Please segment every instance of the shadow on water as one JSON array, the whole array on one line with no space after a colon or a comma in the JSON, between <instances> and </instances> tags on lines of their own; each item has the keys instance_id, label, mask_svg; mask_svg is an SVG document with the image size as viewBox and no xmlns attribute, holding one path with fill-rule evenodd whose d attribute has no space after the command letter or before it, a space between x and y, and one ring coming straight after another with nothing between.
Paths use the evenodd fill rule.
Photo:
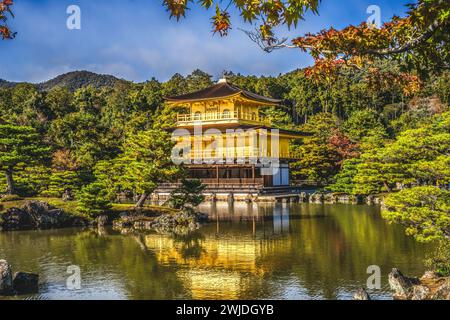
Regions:
<instances>
[{"instance_id":1,"label":"shadow on water","mask_svg":"<svg viewBox=\"0 0 450 320\"><path fill-rule=\"evenodd\" d=\"M40 295L18 298L49 299L67 298L72 299L239 299L349 299L358 286L364 285L368 276L366 270L369 265L379 265L383 274L383 288L370 292L377 298L389 298L387 274L394 265L408 275L420 275L424 269L422 263L427 246L419 244L405 234L401 227L387 224L380 216L379 207L359 205L268 204L220 203L202 205L199 210L210 213L210 222L191 234L182 236L163 235L152 232L123 235L110 229L92 230L73 229L0 233L0 258L6 258L16 270L37 272L42 276ZM81 271L82 285L81 290L69 290L66 286L68 265L78 265Z\"/></svg>"}]
</instances>

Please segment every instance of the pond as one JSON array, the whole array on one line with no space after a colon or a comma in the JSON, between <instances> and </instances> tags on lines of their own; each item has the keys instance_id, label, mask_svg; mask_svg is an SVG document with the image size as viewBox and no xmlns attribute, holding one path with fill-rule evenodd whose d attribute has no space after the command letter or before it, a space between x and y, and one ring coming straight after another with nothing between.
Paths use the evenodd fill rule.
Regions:
<instances>
[{"instance_id":1,"label":"pond","mask_svg":"<svg viewBox=\"0 0 450 320\"><path fill-rule=\"evenodd\" d=\"M276 299L350 299L357 288L365 285L368 277L367 268L372 264L381 268L382 282L381 289L367 290L376 299L391 299L387 276L393 266L410 276L420 276L424 271L423 261L430 248L405 235L403 228L397 225L390 225L382 219L377 206L335 204L331 205L311 204L249 204L236 202L230 205L226 203L206 204L201 206L201 211L209 212L211 220L197 231L185 236L163 235L151 232L145 233L122 234L109 228L103 229L67 229L40 231L0 232L0 259L7 259L15 271L28 271L40 274L40 294L14 297L20 299ZM79 266L81 281L81 289L67 288L68 266Z\"/></svg>"}]
</instances>

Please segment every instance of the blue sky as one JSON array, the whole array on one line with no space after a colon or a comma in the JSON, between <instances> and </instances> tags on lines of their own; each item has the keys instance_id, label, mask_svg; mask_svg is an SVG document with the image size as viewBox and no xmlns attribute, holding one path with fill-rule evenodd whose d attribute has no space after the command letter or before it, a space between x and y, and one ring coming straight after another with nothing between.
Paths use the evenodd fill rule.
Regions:
<instances>
[{"instance_id":1,"label":"blue sky","mask_svg":"<svg viewBox=\"0 0 450 320\"><path fill-rule=\"evenodd\" d=\"M162 0L15 0L14 7L16 18L10 21L10 26L19 33L14 41L0 41L0 80L42 82L64 72L76 70L87 70L99 73L110 74L129 80L140 82L155 77L163 82L176 72L186 75L198 67L217 78L223 70L230 70L244 74L265 75L276 75L309 65L312 61L309 56L294 49L283 49L268 54L262 51L241 32L236 28L252 29L251 25L243 23L238 15L232 16L233 29L228 37L224 38L212 34L209 20L213 12L200 9L194 5L185 18L178 22L174 19L169 19L169 15L162 6ZM381 9L382 20L386 21L395 14L402 15L406 12L405 4L413 0L323 0L317 16L310 14L296 28L289 31L283 28L277 31L282 35L295 36L329 27L342 28L349 24L358 24L368 18L366 10L369 5L378 5ZM67 30L66 25L67 16L66 8L73 3L81 8L82 30Z\"/></svg>"}]
</instances>

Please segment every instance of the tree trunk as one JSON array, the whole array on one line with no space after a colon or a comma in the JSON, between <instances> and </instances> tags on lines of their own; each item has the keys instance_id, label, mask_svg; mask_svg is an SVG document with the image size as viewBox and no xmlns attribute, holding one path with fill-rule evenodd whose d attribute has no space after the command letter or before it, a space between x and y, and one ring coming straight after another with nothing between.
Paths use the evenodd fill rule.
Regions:
<instances>
[{"instance_id":1,"label":"tree trunk","mask_svg":"<svg viewBox=\"0 0 450 320\"><path fill-rule=\"evenodd\" d=\"M144 204L148 197L148 194L147 193L143 193L140 197L138 201L135 206L137 208L142 208Z\"/></svg>"},{"instance_id":2,"label":"tree trunk","mask_svg":"<svg viewBox=\"0 0 450 320\"><path fill-rule=\"evenodd\" d=\"M391 192L392 191L387 182L385 180L383 183L385 188L387 189L387 192Z\"/></svg>"},{"instance_id":3,"label":"tree trunk","mask_svg":"<svg viewBox=\"0 0 450 320\"><path fill-rule=\"evenodd\" d=\"M12 167L8 167L5 172L6 177L7 189L6 193L9 195L14 194L15 192L13 176L13 169Z\"/></svg>"}]
</instances>

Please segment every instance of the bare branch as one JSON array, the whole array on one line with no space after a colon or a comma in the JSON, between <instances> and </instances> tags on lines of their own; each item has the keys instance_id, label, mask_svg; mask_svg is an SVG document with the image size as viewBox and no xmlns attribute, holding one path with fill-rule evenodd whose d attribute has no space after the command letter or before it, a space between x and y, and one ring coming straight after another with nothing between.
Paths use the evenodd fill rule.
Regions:
<instances>
[{"instance_id":1,"label":"bare branch","mask_svg":"<svg viewBox=\"0 0 450 320\"><path fill-rule=\"evenodd\" d=\"M298 50L298 46L294 45L290 45L287 43L288 39L289 38L283 38L279 39L274 37L272 37L269 39L265 39L258 30L253 31L245 30L241 28L237 29L243 32L248 36L250 40L254 42L264 51L269 53L275 50L284 48L288 48L292 49L297 48Z\"/></svg>"}]
</instances>

